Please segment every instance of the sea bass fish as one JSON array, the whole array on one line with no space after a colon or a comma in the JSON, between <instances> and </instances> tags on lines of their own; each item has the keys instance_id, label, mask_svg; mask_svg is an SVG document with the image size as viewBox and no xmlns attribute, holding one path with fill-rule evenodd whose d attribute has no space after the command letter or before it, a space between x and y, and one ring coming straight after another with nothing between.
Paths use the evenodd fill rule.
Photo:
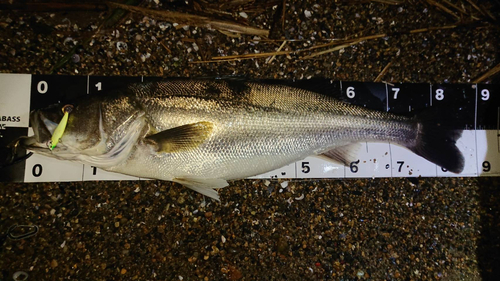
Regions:
<instances>
[{"instance_id":1,"label":"sea bass fish","mask_svg":"<svg viewBox=\"0 0 500 281\"><path fill-rule=\"evenodd\" d=\"M79 162L114 172L136 176L177 182L210 197L218 199L217 189L228 185L227 181L245 178L267 172L314 155L324 157L340 163L348 163L353 144L364 142L389 142L405 147L424 158L454 173L460 173L464 166L464 158L455 143L463 131L444 128L431 118L410 118L363 108L307 90L290 86L248 81L210 80L178 80L132 84L121 90L104 95L90 96L71 104L74 109L69 115L66 129L57 146L53 150L49 149L49 142L54 131L63 116L62 103L31 112L30 119L35 135L23 138L19 143L26 149L54 158Z\"/></svg>"}]
</instances>

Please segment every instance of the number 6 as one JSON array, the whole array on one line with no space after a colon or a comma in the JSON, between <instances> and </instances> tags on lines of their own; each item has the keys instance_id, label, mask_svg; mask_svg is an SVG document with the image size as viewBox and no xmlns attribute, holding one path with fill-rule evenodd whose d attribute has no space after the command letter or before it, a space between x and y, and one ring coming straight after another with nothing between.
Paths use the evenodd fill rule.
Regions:
<instances>
[{"instance_id":1,"label":"number 6","mask_svg":"<svg viewBox=\"0 0 500 281\"><path fill-rule=\"evenodd\" d=\"M346 93L348 98L352 98L351 99L355 97L355 88L351 86L352 87L348 87L347 89L347 93Z\"/></svg>"}]
</instances>

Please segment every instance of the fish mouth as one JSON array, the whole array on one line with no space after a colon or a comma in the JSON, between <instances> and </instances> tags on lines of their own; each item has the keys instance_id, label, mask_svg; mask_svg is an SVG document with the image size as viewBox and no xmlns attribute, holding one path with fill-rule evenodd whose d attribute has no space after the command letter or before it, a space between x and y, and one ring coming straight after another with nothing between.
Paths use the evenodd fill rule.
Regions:
<instances>
[{"instance_id":1,"label":"fish mouth","mask_svg":"<svg viewBox=\"0 0 500 281\"><path fill-rule=\"evenodd\" d=\"M41 110L35 110L30 113L30 119L31 125L33 129L35 138L40 143L49 141L55 128L58 124L51 120L46 117Z\"/></svg>"},{"instance_id":2,"label":"fish mouth","mask_svg":"<svg viewBox=\"0 0 500 281\"><path fill-rule=\"evenodd\" d=\"M59 114L40 110L35 110L30 113L30 121L34 134L34 136L24 137L19 140L19 144L26 149L38 151L43 150L48 150L52 135L58 123L52 120L59 120L63 117L57 115ZM60 144L57 148L61 148Z\"/></svg>"}]
</instances>

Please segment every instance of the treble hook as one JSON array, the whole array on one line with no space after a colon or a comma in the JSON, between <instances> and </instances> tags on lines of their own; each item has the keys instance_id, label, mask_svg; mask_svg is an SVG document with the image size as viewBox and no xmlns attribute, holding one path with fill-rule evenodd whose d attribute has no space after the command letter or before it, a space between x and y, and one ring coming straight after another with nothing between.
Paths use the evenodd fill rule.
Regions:
<instances>
[{"instance_id":1,"label":"treble hook","mask_svg":"<svg viewBox=\"0 0 500 281\"><path fill-rule=\"evenodd\" d=\"M3 152L7 154L3 157L5 160L4 164L0 165L0 169L3 168L22 162L26 160L33 155L33 152L30 152L25 155L16 158L16 156L20 141L21 141L22 137L10 144L6 147L1 149L4 150L9 150L5 152Z\"/></svg>"}]
</instances>

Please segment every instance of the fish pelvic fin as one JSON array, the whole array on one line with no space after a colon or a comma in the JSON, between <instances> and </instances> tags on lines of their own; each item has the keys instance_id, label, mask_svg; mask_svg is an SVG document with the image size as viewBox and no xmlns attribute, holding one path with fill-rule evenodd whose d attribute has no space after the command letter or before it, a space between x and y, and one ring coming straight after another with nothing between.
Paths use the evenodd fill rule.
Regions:
<instances>
[{"instance_id":1,"label":"fish pelvic fin","mask_svg":"<svg viewBox=\"0 0 500 281\"><path fill-rule=\"evenodd\" d=\"M210 136L213 130L213 123L204 121L202 122L188 124L163 131L147 137L145 139L152 141L156 146L157 152L172 153L196 148L207 140Z\"/></svg>"},{"instance_id":2,"label":"fish pelvic fin","mask_svg":"<svg viewBox=\"0 0 500 281\"><path fill-rule=\"evenodd\" d=\"M356 161L357 157L356 156L356 152L360 150L363 144L360 143L354 143L346 145L321 153L315 157L331 162L334 162L348 166L351 162Z\"/></svg>"},{"instance_id":3,"label":"fish pelvic fin","mask_svg":"<svg viewBox=\"0 0 500 281\"><path fill-rule=\"evenodd\" d=\"M183 178L175 178L171 180L178 183L179 183L193 190L211 198L215 200L220 201L220 199L216 189L220 189L229 185L227 181L223 179L211 179L195 178L185 177Z\"/></svg>"},{"instance_id":4,"label":"fish pelvic fin","mask_svg":"<svg viewBox=\"0 0 500 281\"><path fill-rule=\"evenodd\" d=\"M455 129L447 125L448 121L445 119L449 117L443 118L442 113L429 111L415 117L416 122L417 134L415 141L407 147L415 153L428 160L454 173L460 173L464 170L465 161L461 151L460 151L456 145L456 141L461 137L463 130ZM443 120L442 122L435 120Z\"/></svg>"}]
</instances>

